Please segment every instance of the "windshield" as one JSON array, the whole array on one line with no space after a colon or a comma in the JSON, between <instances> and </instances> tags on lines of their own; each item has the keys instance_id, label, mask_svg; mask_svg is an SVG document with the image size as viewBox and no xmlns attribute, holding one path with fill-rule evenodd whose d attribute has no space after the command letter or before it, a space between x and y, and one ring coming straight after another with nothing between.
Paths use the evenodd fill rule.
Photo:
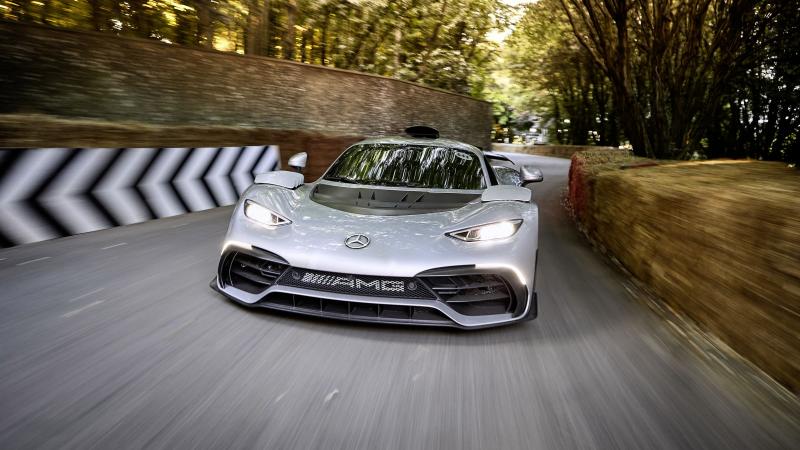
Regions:
<instances>
[{"instance_id":1,"label":"windshield","mask_svg":"<svg viewBox=\"0 0 800 450\"><path fill-rule=\"evenodd\" d=\"M384 144L357 144L348 149L332 166L324 178L326 180L367 185L398 186L437 189L455 189L474 190L486 188L480 159L470 151L444 147L420 145Z\"/></svg>"}]
</instances>

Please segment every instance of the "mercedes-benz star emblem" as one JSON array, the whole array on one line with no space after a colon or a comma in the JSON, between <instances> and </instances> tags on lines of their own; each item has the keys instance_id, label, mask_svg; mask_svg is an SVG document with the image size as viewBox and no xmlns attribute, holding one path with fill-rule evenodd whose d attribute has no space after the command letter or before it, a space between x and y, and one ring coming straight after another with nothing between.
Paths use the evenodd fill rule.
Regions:
<instances>
[{"instance_id":1,"label":"mercedes-benz star emblem","mask_svg":"<svg viewBox=\"0 0 800 450\"><path fill-rule=\"evenodd\" d=\"M362 249L369 245L370 241L368 237L362 234L355 234L347 237L344 242L347 247L353 249Z\"/></svg>"}]
</instances>

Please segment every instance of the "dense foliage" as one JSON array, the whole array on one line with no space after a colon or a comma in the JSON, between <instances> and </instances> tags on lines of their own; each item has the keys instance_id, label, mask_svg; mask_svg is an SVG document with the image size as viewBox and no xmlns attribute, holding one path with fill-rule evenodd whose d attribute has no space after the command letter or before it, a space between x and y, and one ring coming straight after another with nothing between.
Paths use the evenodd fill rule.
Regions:
<instances>
[{"instance_id":1,"label":"dense foliage","mask_svg":"<svg viewBox=\"0 0 800 450\"><path fill-rule=\"evenodd\" d=\"M797 162L800 157L800 2L767 0L537 0L514 8L499 0L0 0L0 18L154 39L170 43L286 59L384 75L485 98L495 101L496 138L512 137L515 129L548 128L550 142L611 145L629 142L637 155L659 158L718 157L750 157ZM515 15L518 19L500 54L491 33L508 27Z\"/></svg>"},{"instance_id":2,"label":"dense foliage","mask_svg":"<svg viewBox=\"0 0 800 450\"><path fill-rule=\"evenodd\" d=\"M0 18L47 24L69 28L89 29L121 35L149 38L177 44L274 57L386 75L466 94L481 95L487 74L486 67L497 45L486 38L492 29L505 27L508 8L498 0L126 0L0 0Z\"/></svg>"},{"instance_id":3,"label":"dense foliage","mask_svg":"<svg viewBox=\"0 0 800 450\"><path fill-rule=\"evenodd\" d=\"M560 6L559 0L542 0L526 6L524 14L516 25L515 31L507 38L503 61L509 68L508 72L514 81L513 88L518 91L516 108L521 110L530 109L537 111L549 125L551 138L557 142L580 145L593 144L618 146L620 142L620 133L610 96L610 88L608 80L594 65L589 55L572 34L569 23Z\"/></svg>"},{"instance_id":4,"label":"dense foliage","mask_svg":"<svg viewBox=\"0 0 800 450\"><path fill-rule=\"evenodd\" d=\"M621 131L638 155L661 158L685 158L695 155L710 157L750 157L796 161L800 155L797 130L800 125L800 4L793 2L769 2L762 0L543 0L526 6L525 13L508 42L505 58L514 69L515 84L525 87L528 106L542 110L561 141L572 143L615 143Z\"/></svg>"}]
</instances>

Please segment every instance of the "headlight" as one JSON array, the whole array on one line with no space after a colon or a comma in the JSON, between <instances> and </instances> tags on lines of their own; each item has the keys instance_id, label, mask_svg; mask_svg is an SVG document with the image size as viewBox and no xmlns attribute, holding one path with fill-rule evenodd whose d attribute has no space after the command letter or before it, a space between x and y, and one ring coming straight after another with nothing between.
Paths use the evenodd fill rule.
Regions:
<instances>
[{"instance_id":1,"label":"headlight","mask_svg":"<svg viewBox=\"0 0 800 450\"><path fill-rule=\"evenodd\" d=\"M244 209L244 213L247 217L260 223L268 227L272 227L289 224L292 221L251 200L245 200Z\"/></svg>"},{"instance_id":2,"label":"headlight","mask_svg":"<svg viewBox=\"0 0 800 450\"><path fill-rule=\"evenodd\" d=\"M522 219L511 220L492 223L447 233L448 236L464 241L470 242L475 241L481 241L507 238L513 236L517 231L522 223Z\"/></svg>"}]
</instances>

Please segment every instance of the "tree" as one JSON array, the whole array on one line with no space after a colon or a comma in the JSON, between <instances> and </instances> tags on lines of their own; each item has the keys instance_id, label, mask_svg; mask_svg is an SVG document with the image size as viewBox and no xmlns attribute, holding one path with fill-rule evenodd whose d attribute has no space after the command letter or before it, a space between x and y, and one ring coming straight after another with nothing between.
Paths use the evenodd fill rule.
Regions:
<instances>
[{"instance_id":1,"label":"tree","mask_svg":"<svg viewBox=\"0 0 800 450\"><path fill-rule=\"evenodd\" d=\"M756 8L762 0L560 0L562 8L569 20L575 37L610 80L614 96L626 134L638 154L654 157L685 157L700 140L713 110L720 103L724 85L752 49L747 44L758 37L763 29L756 22Z\"/></svg>"},{"instance_id":2,"label":"tree","mask_svg":"<svg viewBox=\"0 0 800 450\"><path fill-rule=\"evenodd\" d=\"M759 10L758 19L766 23L765 34L755 43L752 57L734 73L724 87L721 102L713 112L703 150L709 157L742 157L747 156L765 159L800 162L800 142L796 133L800 126L800 65L796 62L800 61L800 6L786 2L766 5Z\"/></svg>"},{"instance_id":3,"label":"tree","mask_svg":"<svg viewBox=\"0 0 800 450\"><path fill-rule=\"evenodd\" d=\"M507 40L502 62L512 69L508 71L514 82L514 88L522 93L518 109L536 111L546 122L551 124L551 136L555 136L558 142L583 145L596 143L602 145L619 145L619 135L616 119L611 113L610 84L606 76L594 62L589 53L572 36L570 23L562 11L559 0L542 0L525 7L524 14Z\"/></svg>"},{"instance_id":4,"label":"tree","mask_svg":"<svg viewBox=\"0 0 800 450\"><path fill-rule=\"evenodd\" d=\"M244 34L244 43L245 53L257 55L266 53L265 49L266 45L269 27L270 5L270 0L248 0L247 5L247 17L246 28Z\"/></svg>"},{"instance_id":5,"label":"tree","mask_svg":"<svg viewBox=\"0 0 800 450\"><path fill-rule=\"evenodd\" d=\"M45 0L34 2L15 0L0 0L0 18L45 23L68 28L81 28L158 40L178 44L283 58L297 61L363 71L414 81L463 93L481 94L488 74L487 67L497 48L487 37L491 29L504 26L508 8L499 0L145 0Z\"/></svg>"}]
</instances>

